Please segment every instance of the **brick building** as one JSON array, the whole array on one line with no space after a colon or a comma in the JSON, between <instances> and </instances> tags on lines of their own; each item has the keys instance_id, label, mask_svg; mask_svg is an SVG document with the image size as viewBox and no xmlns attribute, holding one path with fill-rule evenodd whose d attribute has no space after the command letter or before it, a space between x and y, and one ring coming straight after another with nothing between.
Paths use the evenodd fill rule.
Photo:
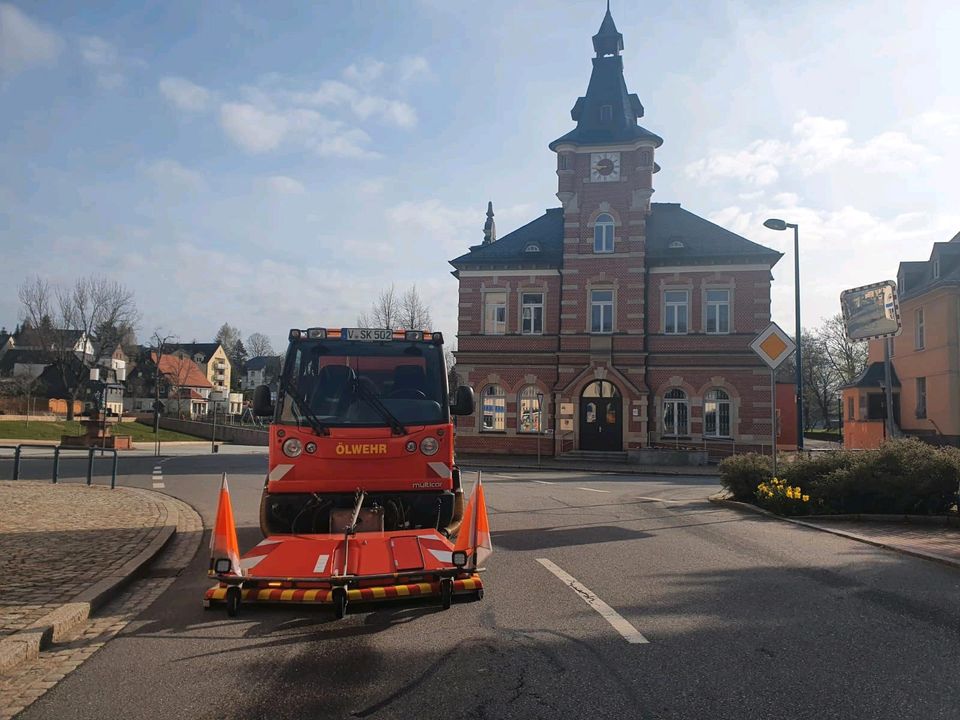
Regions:
<instances>
[{"instance_id":1,"label":"brick building","mask_svg":"<svg viewBox=\"0 0 960 720\"><path fill-rule=\"evenodd\" d=\"M768 371L750 351L749 342L769 323L771 268L782 255L728 231L673 203L651 203L656 150L663 140L637 123L645 111L637 95L629 93L623 76L622 39L608 10L593 43L596 54L588 89L570 111L577 127L549 145L557 155L558 197L562 204L498 240L491 204L488 208L483 242L452 261L459 284L458 372L478 393L478 412L458 423L458 447L465 451L536 453L538 430L549 436L542 449L558 454L572 450L627 451L662 443L681 445L761 445L770 436ZM542 431L538 402L542 394Z\"/></svg>"}]
</instances>

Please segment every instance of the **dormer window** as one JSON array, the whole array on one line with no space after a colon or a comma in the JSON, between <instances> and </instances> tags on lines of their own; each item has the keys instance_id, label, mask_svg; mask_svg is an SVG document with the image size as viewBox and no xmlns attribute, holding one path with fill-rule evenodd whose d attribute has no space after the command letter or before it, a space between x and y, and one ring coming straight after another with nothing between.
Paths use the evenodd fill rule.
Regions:
<instances>
[{"instance_id":1,"label":"dormer window","mask_svg":"<svg viewBox=\"0 0 960 720\"><path fill-rule=\"evenodd\" d=\"M540 246L535 243L529 243L524 249L524 253L536 253L540 252Z\"/></svg>"},{"instance_id":2,"label":"dormer window","mask_svg":"<svg viewBox=\"0 0 960 720\"><path fill-rule=\"evenodd\" d=\"M684 248L684 243L679 240L674 240L670 242L668 247L671 249L680 249Z\"/></svg>"},{"instance_id":3,"label":"dormer window","mask_svg":"<svg viewBox=\"0 0 960 720\"><path fill-rule=\"evenodd\" d=\"M937 280L940 276L940 261L938 257L933 260L933 278Z\"/></svg>"},{"instance_id":4,"label":"dormer window","mask_svg":"<svg viewBox=\"0 0 960 720\"><path fill-rule=\"evenodd\" d=\"M612 105L602 105L600 108L600 122L608 122L612 121L612 116L613 110Z\"/></svg>"}]
</instances>

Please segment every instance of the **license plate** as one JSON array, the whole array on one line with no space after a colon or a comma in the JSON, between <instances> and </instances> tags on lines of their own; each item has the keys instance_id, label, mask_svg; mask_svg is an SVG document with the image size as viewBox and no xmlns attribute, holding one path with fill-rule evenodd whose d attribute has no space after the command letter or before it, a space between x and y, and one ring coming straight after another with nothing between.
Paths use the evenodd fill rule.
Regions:
<instances>
[{"instance_id":1,"label":"license plate","mask_svg":"<svg viewBox=\"0 0 960 720\"><path fill-rule=\"evenodd\" d=\"M392 331L385 329L363 328L343 328L340 335L348 340L374 342L383 341L391 341L393 336Z\"/></svg>"}]
</instances>

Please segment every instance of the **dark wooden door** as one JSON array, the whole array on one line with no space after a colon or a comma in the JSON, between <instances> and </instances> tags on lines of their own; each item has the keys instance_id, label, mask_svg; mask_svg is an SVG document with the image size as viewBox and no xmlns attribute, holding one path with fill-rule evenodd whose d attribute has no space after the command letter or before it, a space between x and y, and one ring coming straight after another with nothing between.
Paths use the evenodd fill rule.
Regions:
<instances>
[{"instance_id":1,"label":"dark wooden door","mask_svg":"<svg viewBox=\"0 0 960 720\"><path fill-rule=\"evenodd\" d=\"M582 397L580 405L580 449L585 450L612 451L620 451L622 447L622 409L621 397Z\"/></svg>"}]
</instances>

